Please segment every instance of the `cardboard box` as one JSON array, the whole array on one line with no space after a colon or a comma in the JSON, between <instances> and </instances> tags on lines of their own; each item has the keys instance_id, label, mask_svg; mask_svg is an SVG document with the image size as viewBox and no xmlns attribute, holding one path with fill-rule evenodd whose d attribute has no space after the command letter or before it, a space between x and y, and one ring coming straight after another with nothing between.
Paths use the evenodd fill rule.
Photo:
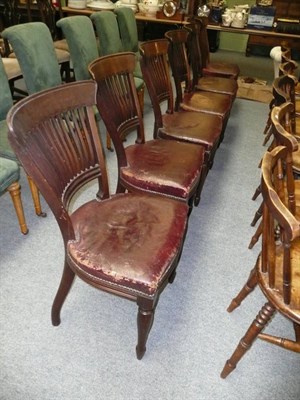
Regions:
<instances>
[{"instance_id":1,"label":"cardboard box","mask_svg":"<svg viewBox=\"0 0 300 400\"><path fill-rule=\"evenodd\" d=\"M262 6L252 6L249 13L247 26L248 28L257 29L262 29L271 30L273 27L274 20L276 11L276 7L270 6L266 7Z\"/></svg>"}]
</instances>

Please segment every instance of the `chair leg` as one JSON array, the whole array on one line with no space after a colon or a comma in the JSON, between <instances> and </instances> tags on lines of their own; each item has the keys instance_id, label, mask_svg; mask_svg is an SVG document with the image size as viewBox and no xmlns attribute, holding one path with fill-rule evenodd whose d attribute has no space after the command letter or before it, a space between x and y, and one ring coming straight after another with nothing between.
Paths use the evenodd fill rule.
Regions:
<instances>
[{"instance_id":1,"label":"chair leg","mask_svg":"<svg viewBox=\"0 0 300 400\"><path fill-rule=\"evenodd\" d=\"M246 283L238 294L231 302L227 309L228 312L230 313L235 309L240 306L241 302L253 291L256 286L258 282L257 271L257 267L258 259L257 259L255 267L251 270L250 274Z\"/></svg>"},{"instance_id":2,"label":"chair leg","mask_svg":"<svg viewBox=\"0 0 300 400\"><path fill-rule=\"evenodd\" d=\"M137 93L141 109L142 115L144 114L144 90L145 92L144 86L140 88Z\"/></svg>"},{"instance_id":3,"label":"chair leg","mask_svg":"<svg viewBox=\"0 0 300 400\"><path fill-rule=\"evenodd\" d=\"M16 213L19 223L20 229L23 234L27 234L28 232L27 224L26 224L23 207L21 197L21 190L19 182L13 182L8 188Z\"/></svg>"},{"instance_id":4,"label":"chair leg","mask_svg":"<svg viewBox=\"0 0 300 400\"><path fill-rule=\"evenodd\" d=\"M35 212L37 216L46 217L47 215L46 213L42 212L40 200L39 191L35 184L31 178L30 176L27 176L28 181L31 192L32 197L34 205L35 211Z\"/></svg>"},{"instance_id":5,"label":"chair leg","mask_svg":"<svg viewBox=\"0 0 300 400\"><path fill-rule=\"evenodd\" d=\"M60 71L61 76L62 80L66 82L66 83L71 82L71 74L70 63L68 60L67 62L63 62L59 65L61 66Z\"/></svg>"},{"instance_id":6,"label":"chair leg","mask_svg":"<svg viewBox=\"0 0 300 400\"><path fill-rule=\"evenodd\" d=\"M244 336L240 341L236 349L229 360L227 360L223 369L221 373L221 378L225 379L236 367L237 364L248 350L250 349L254 341L265 327L268 323L274 314L276 310L269 302L263 306L253 322L252 323Z\"/></svg>"},{"instance_id":7,"label":"chair leg","mask_svg":"<svg viewBox=\"0 0 300 400\"><path fill-rule=\"evenodd\" d=\"M269 115L268 120L263 133L265 136L263 143L263 146L265 146L269 140L272 135L271 123L271 119Z\"/></svg>"},{"instance_id":8,"label":"chair leg","mask_svg":"<svg viewBox=\"0 0 300 400\"><path fill-rule=\"evenodd\" d=\"M64 268L61 280L60 285L56 294L52 307L51 315L52 323L55 327L59 325L61 321L60 316L60 312L66 298L70 290L75 277L75 273L73 272L69 266L65 260Z\"/></svg>"},{"instance_id":9,"label":"chair leg","mask_svg":"<svg viewBox=\"0 0 300 400\"><path fill-rule=\"evenodd\" d=\"M296 342L299 343L300 343L300 324L298 324L294 322L294 324L293 322L294 327Z\"/></svg>"},{"instance_id":10,"label":"chair leg","mask_svg":"<svg viewBox=\"0 0 300 400\"><path fill-rule=\"evenodd\" d=\"M255 214L255 215L250 225L254 227L257 221L262 217L263 207L263 202L262 202L259 207Z\"/></svg>"},{"instance_id":11,"label":"chair leg","mask_svg":"<svg viewBox=\"0 0 300 400\"><path fill-rule=\"evenodd\" d=\"M263 227L262 220L256 230L255 234L253 235L249 244L248 249L252 249L257 242L262 233L262 225Z\"/></svg>"},{"instance_id":12,"label":"chair leg","mask_svg":"<svg viewBox=\"0 0 300 400\"><path fill-rule=\"evenodd\" d=\"M197 207L199 205L201 197L201 193L204 185L207 174L209 169L207 165L207 159L204 163L202 167L200 179L196 192L194 199L194 205Z\"/></svg>"},{"instance_id":13,"label":"chair leg","mask_svg":"<svg viewBox=\"0 0 300 400\"><path fill-rule=\"evenodd\" d=\"M148 337L150 331L154 320L155 304L153 301L148 301L144 299L138 299L137 303L138 303L139 307L137 317L138 339L136 350L137 359L141 360L144 355L146 351L146 344Z\"/></svg>"},{"instance_id":14,"label":"chair leg","mask_svg":"<svg viewBox=\"0 0 300 400\"><path fill-rule=\"evenodd\" d=\"M108 131L106 133L106 146L108 150L113 152L113 150L111 138Z\"/></svg>"},{"instance_id":15,"label":"chair leg","mask_svg":"<svg viewBox=\"0 0 300 400\"><path fill-rule=\"evenodd\" d=\"M256 188L255 192L252 197L252 200L255 201L257 197L258 197L261 192L261 188L260 185Z\"/></svg>"}]
</instances>

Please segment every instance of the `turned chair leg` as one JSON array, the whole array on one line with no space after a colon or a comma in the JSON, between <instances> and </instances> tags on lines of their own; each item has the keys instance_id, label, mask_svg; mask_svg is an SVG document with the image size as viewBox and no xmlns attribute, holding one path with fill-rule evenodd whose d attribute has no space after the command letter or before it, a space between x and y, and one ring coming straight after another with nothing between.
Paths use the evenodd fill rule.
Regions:
<instances>
[{"instance_id":1,"label":"turned chair leg","mask_svg":"<svg viewBox=\"0 0 300 400\"><path fill-rule=\"evenodd\" d=\"M43 212L42 211L41 207L39 191L35 184L31 178L30 176L27 176L28 181L31 192L32 197L34 205L35 211L35 212L37 216L46 217L47 214Z\"/></svg>"},{"instance_id":2,"label":"turned chair leg","mask_svg":"<svg viewBox=\"0 0 300 400\"><path fill-rule=\"evenodd\" d=\"M296 342L299 343L300 343L300 324L298 324L294 322L294 324L293 322L294 327Z\"/></svg>"},{"instance_id":3,"label":"turned chair leg","mask_svg":"<svg viewBox=\"0 0 300 400\"><path fill-rule=\"evenodd\" d=\"M9 192L14 206L18 220L21 232L26 235L28 232L27 224L26 224L23 207L21 197L21 188L19 182L14 182L7 189Z\"/></svg>"},{"instance_id":4,"label":"turned chair leg","mask_svg":"<svg viewBox=\"0 0 300 400\"><path fill-rule=\"evenodd\" d=\"M262 220L256 230L255 234L253 235L249 244L248 249L252 249L257 242L262 233L262 226L263 228Z\"/></svg>"},{"instance_id":5,"label":"turned chair leg","mask_svg":"<svg viewBox=\"0 0 300 400\"><path fill-rule=\"evenodd\" d=\"M268 323L274 314L276 310L268 301L262 308L250 326L245 335L240 341L236 349L229 360L227 360L225 365L221 373L221 378L225 379L236 367L237 364L248 350L250 349L254 341L265 327Z\"/></svg>"},{"instance_id":6,"label":"turned chair leg","mask_svg":"<svg viewBox=\"0 0 300 400\"><path fill-rule=\"evenodd\" d=\"M200 179L196 192L194 198L194 205L197 206L199 205L201 197L202 190L204 185L207 174L209 169L206 162L205 162L202 167Z\"/></svg>"},{"instance_id":7,"label":"turned chair leg","mask_svg":"<svg viewBox=\"0 0 300 400\"><path fill-rule=\"evenodd\" d=\"M240 306L241 302L253 291L256 286L258 282L257 271L257 265L258 261L257 259L255 267L251 270L250 274L246 283L238 294L231 302L227 309L229 313L233 311L235 309Z\"/></svg>"},{"instance_id":8,"label":"turned chair leg","mask_svg":"<svg viewBox=\"0 0 300 400\"><path fill-rule=\"evenodd\" d=\"M258 197L261 192L261 188L260 185L256 188L255 192L252 197L252 200L255 201L257 197Z\"/></svg>"},{"instance_id":9,"label":"turned chair leg","mask_svg":"<svg viewBox=\"0 0 300 400\"><path fill-rule=\"evenodd\" d=\"M109 133L107 130L106 135L106 146L107 150L111 151L112 153L113 151L113 150L111 138Z\"/></svg>"},{"instance_id":10,"label":"turned chair leg","mask_svg":"<svg viewBox=\"0 0 300 400\"><path fill-rule=\"evenodd\" d=\"M263 202L262 202L259 207L255 214L255 215L250 225L254 227L257 221L262 217L263 209Z\"/></svg>"},{"instance_id":11,"label":"turned chair leg","mask_svg":"<svg viewBox=\"0 0 300 400\"><path fill-rule=\"evenodd\" d=\"M66 262L65 263L64 268L61 280L60 285L57 292L52 306L52 310L51 315L52 323L55 327L59 325L61 321L60 316L60 312L66 298L70 290L75 277L75 273L74 273Z\"/></svg>"},{"instance_id":12,"label":"turned chair leg","mask_svg":"<svg viewBox=\"0 0 300 400\"><path fill-rule=\"evenodd\" d=\"M146 344L154 319L155 305L153 301L147 301L144 299L138 299L138 303L139 307L137 317L138 339L136 350L137 360L141 360L144 355L146 351Z\"/></svg>"}]
</instances>

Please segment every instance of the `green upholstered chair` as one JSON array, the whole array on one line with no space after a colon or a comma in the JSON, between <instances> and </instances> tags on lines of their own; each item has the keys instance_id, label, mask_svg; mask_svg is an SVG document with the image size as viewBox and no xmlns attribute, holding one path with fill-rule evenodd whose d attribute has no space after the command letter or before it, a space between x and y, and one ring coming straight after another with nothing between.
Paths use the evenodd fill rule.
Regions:
<instances>
[{"instance_id":1,"label":"green upholstered chair","mask_svg":"<svg viewBox=\"0 0 300 400\"><path fill-rule=\"evenodd\" d=\"M8 78L10 89L14 99L17 100L21 97L27 96L27 92L17 87L16 87L15 83L21 79L23 78L21 69L18 60L14 57L3 57L2 59L4 66L5 71Z\"/></svg>"},{"instance_id":2,"label":"green upholstered chair","mask_svg":"<svg viewBox=\"0 0 300 400\"><path fill-rule=\"evenodd\" d=\"M132 9L127 7L122 7L114 9L114 11L117 16L118 25L123 46L124 51L130 51L136 53L138 52L138 34L136 22L135 15Z\"/></svg>"},{"instance_id":3,"label":"green upholstered chair","mask_svg":"<svg viewBox=\"0 0 300 400\"><path fill-rule=\"evenodd\" d=\"M61 34L60 30L56 26L56 21L58 16L61 18L63 15L59 1L55 6L52 2L52 0L30 0L26 1L27 5L27 9L28 19L31 23L38 10L39 15L38 17L40 21L46 24L50 31L54 44L55 52L60 66L62 79L67 82L71 80L70 61L70 56L69 49L67 43L65 39L61 38Z\"/></svg>"},{"instance_id":4,"label":"green upholstered chair","mask_svg":"<svg viewBox=\"0 0 300 400\"><path fill-rule=\"evenodd\" d=\"M114 11L117 16L117 20L119 28L120 35L123 47L123 51L135 52L138 61L140 57L139 50L138 33L135 15L132 9L127 7L122 7L114 9ZM138 62L134 72L134 76L142 79L143 77L140 67L139 62Z\"/></svg>"},{"instance_id":5,"label":"green upholstered chair","mask_svg":"<svg viewBox=\"0 0 300 400\"><path fill-rule=\"evenodd\" d=\"M12 106L13 102L7 76L3 64L2 58L0 56L0 85L1 89L0 94L0 196L8 191L10 193L18 218L21 231L25 235L28 231L25 220L21 198L21 194L19 182L20 172L20 168L16 161L16 157L8 142L7 134L8 130L5 118L6 118L7 113Z\"/></svg>"},{"instance_id":6,"label":"green upholstered chair","mask_svg":"<svg viewBox=\"0 0 300 400\"><path fill-rule=\"evenodd\" d=\"M18 163L18 160L8 141L8 130L6 122L6 117L9 110L13 106L13 101L9 85L8 78L6 74L3 62L0 56L0 88L1 86L0 95L0 157L11 160ZM40 216L45 216L41 209L39 193L35 185L29 176L28 177L29 185L31 190L36 214Z\"/></svg>"},{"instance_id":7,"label":"green upholstered chair","mask_svg":"<svg viewBox=\"0 0 300 400\"><path fill-rule=\"evenodd\" d=\"M77 16L66 17L57 21L57 26L62 30L63 34L67 41L70 53L76 80L81 80L90 79L91 77L88 70L88 65L97 58L99 57L98 46L92 22L89 17L81 15Z\"/></svg>"},{"instance_id":8,"label":"green upholstered chair","mask_svg":"<svg viewBox=\"0 0 300 400\"><path fill-rule=\"evenodd\" d=\"M102 56L127 51L127 47L131 47L131 51L137 54L137 60L136 67L134 71L134 78L140 104L143 113L144 107L144 90L145 86L139 62L139 55L136 44L137 38L136 23L134 15L134 25L131 29L132 14L122 13L120 15L111 11L102 11L100 12L96 12L91 15L91 18L93 22L99 39L100 49L100 55ZM121 36L120 26L119 21L123 30L124 42L122 41ZM132 39L132 44L130 44L130 36Z\"/></svg>"},{"instance_id":9,"label":"green upholstered chair","mask_svg":"<svg viewBox=\"0 0 300 400\"><path fill-rule=\"evenodd\" d=\"M20 168L17 162L0 157L0 196L1 196L8 191L10 193L17 216L19 223L20 229L23 234L27 234L28 230L25 219L21 197L21 188L19 183L20 173Z\"/></svg>"},{"instance_id":10,"label":"green upholstered chair","mask_svg":"<svg viewBox=\"0 0 300 400\"><path fill-rule=\"evenodd\" d=\"M122 52L124 51L122 41L120 35L116 14L111 11L101 11L92 13L90 17L95 27L97 35L99 39L100 55L101 56Z\"/></svg>"},{"instance_id":11,"label":"green upholstered chair","mask_svg":"<svg viewBox=\"0 0 300 400\"><path fill-rule=\"evenodd\" d=\"M30 94L52 87L62 84L60 69L54 48L53 41L48 27L43 22L30 22L9 27L2 32L2 37L9 41L19 62L28 92Z\"/></svg>"},{"instance_id":12,"label":"green upholstered chair","mask_svg":"<svg viewBox=\"0 0 300 400\"><path fill-rule=\"evenodd\" d=\"M19 183L20 173L20 168L17 162L0 157L0 196L1 196L8 191L10 193L17 216L19 223L20 229L23 234L27 234L28 230L25 219L23 207L21 197L21 188Z\"/></svg>"}]
</instances>

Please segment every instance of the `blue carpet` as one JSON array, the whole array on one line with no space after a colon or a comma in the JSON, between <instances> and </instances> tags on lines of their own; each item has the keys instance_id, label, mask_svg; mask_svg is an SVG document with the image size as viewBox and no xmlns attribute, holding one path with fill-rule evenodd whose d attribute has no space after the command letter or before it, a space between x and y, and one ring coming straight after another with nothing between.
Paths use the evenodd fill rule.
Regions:
<instances>
[{"instance_id":1,"label":"blue carpet","mask_svg":"<svg viewBox=\"0 0 300 400\"><path fill-rule=\"evenodd\" d=\"M269 105L238 99L234 105L223 142L217 152L214 165L206 180L200 204L191 214L187 238L175 281L165 289L158 304L154 324L148 340L147 352L141 362L135 358L137 308L134 303L102 293L77 279L62 310L62 324L53 328L50 321L50 310L60 279L63 262L63 245L57 225L47 205L43 203L43 207L48 214L46 219L35 217L26 178L22 176L22 193L27 220L30 231L26 237L20 234L9 196L1 196L0 205L0 400L146 400L150 399L163 400L300 400L300 360L298 355L258 341L226 380L222 380L219 376L225 362L265 301L264 297L258 289L247 298L241 307L231 314L225 312L229 302L245 282L257 256L259 245L250 251L247 247L254 230L249 224L260 201L252 202L251 197L259 181L260 172L257 166L263 152L262 136ZM278 314L268 329L279 334L285 332L292 337L292 325ZM106 152L114 191L116 172L115 154ZM153 121L150 106L146 101L145 119L150 138ZM79 202L94 194L94 186L90 185Z\"/></svg>"}]
</instances>

